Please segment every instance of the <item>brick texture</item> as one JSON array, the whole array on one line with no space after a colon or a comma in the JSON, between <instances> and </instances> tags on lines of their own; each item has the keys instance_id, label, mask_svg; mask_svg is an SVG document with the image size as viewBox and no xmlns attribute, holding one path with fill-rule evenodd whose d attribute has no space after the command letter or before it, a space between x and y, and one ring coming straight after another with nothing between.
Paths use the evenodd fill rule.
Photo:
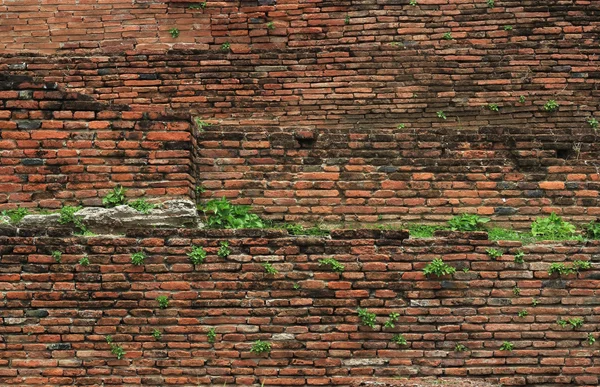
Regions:
<instances>
[{"instance_id":1,"label":"brick texture","mask_svg":"<svg viewBox=\"0 0 600 387\"><path fill-rule=\"evenodd\" d=\"M252 205L265 216L293 221L368 222L382 220L441 220L464 210L494 216L500 222L523 226L533 217L555 211L575 221L587 221L599 216L597 131L588 124L589 117L598 117L598 3L589 1L495 1L492 8L483 1L422 0L414 7L407 1L277 1L208 1L203 9L199 3L159 1L129 2L112 0L100 2L0 2L1 73L13 76L28 76L41 84L53 84L67 96L78 93L114 112L129 108L128 125L135 125L139 112L174 114L185 123L194 115L214 125L192 135L193 165L189 165L188 149L170 149L168 144L183 142L187 134L148 126L148 136L162 169L158 177L156 164L141 176L121 165L116 175L132 186L154 185L148 195L193 195L193 184L207 187L202 199L224 196ZM3 175L11 176L0 198L0 206L58 206L58 201L84 194L86 204L98 203L97 192L112 185L105 168L94 186L71 184L54 187L68 192L34 190L26 180L48 183L47 172L28 176L15 170L22 159L45 159L15 152L16 136L34 153L39 147L39 136L54 136L58 129L10 129L25 116L38 116L37 98L64 98L37 94L29 99L18 89L7 88L0 98L0 120L10 121L0 135ZM73 121L96 126L99 112L70 105L81 113ZM125 138L118 144L112 139L96 142L102 146L122 146L139 156L136 140ZM543 109L550 99L561 105L556 112ZM107 137L122 136L120 127L105 132ZM177 27L181 35L172 39L168 30ZM44 125L62 125L54 119ZM27 166L28 170L43 170L38 166ZM230 42L229 52L220 48Z\"/></svg>"},{"instance_id":2,"label":"brick texture","mask_svg":"<svg viewBox=\"0 0 600 387\"><path fill-rule=\"evenodd\" d=\"M4 386L69 386L73 385L182 386L189 387L222 385L351 386L355 380L416 376L462 376L510 385L598 385L597 344L587 345L588 332L597 336L599 314L597 306L598 270L596 261L600 253L599 242L531 245L522 247L516 242L492 243L481 233L447 233L434 239L406 239L406 233L363 230L334 232L331 239L288 236L282 231L129 230L125 236L74 237L62 228L17 231L6 227L0 229L0 252L2 261L0 311L0 383ZM549 264L556 262L570 263L573 259L593 260L594 269L561 277L548 275ZM439 279L423 277L422 268L437 256L458 269L456 274ZM203 245L208 252L206 262L194 268L186 255L192 245ZM363 307L378 315L375 329L360 325L356 308ZM273 343L270 355L250 353L251 344L258 339ZM340 275L317 263L322 258L335 258L346 266ZM127 352L121 361L112 354L104 338L108 335ZM575 317L585 319L582 328L560 327L555 321ZM132 266L129 255L140 250L148 255L143 266ZM220 241L229 240L232 253L226 259L216 255ZM506 253L494 261L484 251L493 245ZM400 313L394 328L381 327L391 312ZM407 347L391 343L392 335L402 333L408 341ZM525 264L515 264L512 256L519 248L525 252ZM159 309L155 298L162 294L170 299L167 309ZM279 274L266 275L261 263L271 262ZM515 344L512 352L498 350L504 340ZM215 327L216 343L209 343L206 334ZM60 264L49 255L56 250L63 252ZM150 336L154 328L163 332L160 341ZM464 352L453 352L457 343L469 348ZM90 266L76 264L87 254ZM522 318L516 314L524 309L529 313Z\"/></svg>"}]
</instances>

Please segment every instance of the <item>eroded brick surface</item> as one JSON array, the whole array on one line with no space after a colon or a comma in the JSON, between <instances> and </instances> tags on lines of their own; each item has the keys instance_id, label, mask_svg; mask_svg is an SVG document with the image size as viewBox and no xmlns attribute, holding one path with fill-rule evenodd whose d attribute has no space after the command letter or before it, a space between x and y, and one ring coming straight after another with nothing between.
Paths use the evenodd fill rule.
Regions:
<instances>
[{"instance_id":1,"label":"eroded brick surface","mask_svg":"<svg viewBox=\"0 0 600 387\"><path fill-rule=\"evenodd\" d=\"M367 230L335 232L332 239L289 237L280 231L131 230L124 236L71 237L59 228L47 230L49 237L38 230L13 230L3 227L0 238L2 296L0 314L0 343L1 385L12 386L45 385L49 386L92 385L164 386L253 385L382 385L395 377L398 385L416 385L403 377L468 377L476 387L479 380L508 385L597 385L597 344L587 344L588 333L597 336L597 257L600 251L598 242L532 245L524 247L525 264L514 264L512 254L522 247L517 242L504 242L497 246L507 254L494 261L484 251L495 243L466 234L427 240L407 239L404 233ZM573 259L593 260L593 269L562 277L550 276L547 271L552 262L570 263ZM420 270L436 256L458 269L454 277L426 278ZM186 254L192 244L205 246L208 255L204 264L193 267ZM359 324L358 306L378 315L375 329ZM258 339L273 343L270 355L249 353L252 343ZM116 360L104 338L108 335L127 352L123 360ZM345 265L345 271L339 275L317 261L333 257ZM581 328L559 327L556 319L584 318ZM229 240L232 252L227 258L216 256L220 241ZM132 266L130 255L141 250L148 256L142 266ZM381 327L391 312L400 313L394 328ZM155 300L160 294L169 297L169 307L161 310ZM409 345L400 346L390 341L395 334L403 334ZM267 276L261 264L269 261L279 273ZM512 352L498 350L504 340L515 344ZM206 333L215 327L216 343L209 344ZM60 264L49 255L56 250L63 252ZM160 341L150 336L154 328L163 332ZM453 352L457 343L469 348L464 352ZM87 254L90 266L76 263Z\"/></svg>"}]
</instances>

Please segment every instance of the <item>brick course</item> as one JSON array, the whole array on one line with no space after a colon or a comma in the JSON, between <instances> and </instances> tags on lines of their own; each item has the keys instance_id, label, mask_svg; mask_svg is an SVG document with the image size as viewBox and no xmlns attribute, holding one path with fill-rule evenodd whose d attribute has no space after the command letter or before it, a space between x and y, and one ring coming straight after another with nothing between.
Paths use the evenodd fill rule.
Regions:
<instances>
[{"instance_id":1,"label":"brick course","mask_svg":"<svg viewBox=\"0 0 600 387\"><path fill-rule=\"evenodd\" d=\"M123 236L74 237L66 229L17 230L0 228L0 253L2 257L0 331L1 384L7 386L42 385L178 385L185 386L232 385L328 385L349 386L359 379L373 380L401 376L462 376L510 385L597 385L596 345L587 345L587 333L595 334L599 321L597 303L599 242L538 244L522 247L516 242L492 243L481 233L448 233L433 239L406 239L406 233L363 230L333 232L332 239L287 236L284 231L160 230L130 230ZM550 263L592 259L595 268L573 276L548 276ZM426 279L420 270L437 256L458 269L452 277ZM205 263L193 268L186 255L192 244L204 246L209 253ZM359 325L357 306L378 314L378 325L373 329ZM270 355L250 354L250 344L259 338L274 344ZM317 264L319 259L334 257L346 266L341 275ZM583 317L585 322L581 329L560 328L557 318ZM116 360L105 340L107 334L127 351L124 360ZM227 259L215 255L220 241L229 240L233 252ZM143 266L132 266L129 255L142 249L148 256ZM494 262L484 252L491 245L507 252ZM395 328L381 328L390 312L401 314ZM395 333L405 334L409 346L398 346L390 341ZM169 296L169 308L159 310L155 298L159 295ZM260 264L270 261L280 273L267 276ZM520 248L525 252L525 264L514 264L512 255ZM207 341L206 332L214 326L218 337L213 345ZM503 340L514 343L514 352L498 351ZM50 255L55 249L64 252L59 264ZM154 328L162 330L163 337L156 341L150 334ZM470 348L458 354L453 349L458 342ZM91 263L87 267L76 264L86 254ZM516 316L523 308L529 312L524 318ZM522 289L517 296L512 288ZM532 307L534 297L540 304Z\"/></svg>"}]
</instances>

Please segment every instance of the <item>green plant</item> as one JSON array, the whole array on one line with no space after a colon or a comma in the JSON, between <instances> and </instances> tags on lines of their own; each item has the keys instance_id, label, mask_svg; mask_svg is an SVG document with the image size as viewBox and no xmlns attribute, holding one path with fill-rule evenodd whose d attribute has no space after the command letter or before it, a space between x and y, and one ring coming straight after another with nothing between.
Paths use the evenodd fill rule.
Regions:
<instances>
[{"instance_id":1,"label":"green plant","mask_svg":"<svg viewBox=\"0 0 600 387\"><path fill-rule=\"evenodd\" d=\"M192 246L192 249L190 253L186 253L192 263L196 265L203 263L207 255L207 253L202 246Z\"/></svg>"},{"instance_id":2,"label":"green plant","mask_svg":"<svg viewBox=\"0 0 600 387\"><path fill-rule=\"evenodd\" d=\"M461 270L465 273L467 273L471 270L467 267L465 267Z\"/></svg>"},{"instance_id":3,"label":"green plant","mask_svg":"<svg viewBox=\"0 0 600 387\"><path fill-rule=\"evenodd\" d=\"M140 198L135 200L128 203L128 206L135 209L135 210L144 214L149 214L151 210L152 210L156 207L154 204L147 202L144 198Z\"/></svg>"},{"instance_id":4,"label":"green plant","mask_svg":"<svg viewBox=\"0 0 600 387\"><path fill-rule=\"evenodd\" d=\"M202 210L207 216L207 227L212 228L238 229L243 228L265 228L265 223L255 214L248 213L250 209L248 206L236 205L232 204L227 199L224 198L220 199L214 199L207 202Z\"/></svg>"},{"instance_id":5,"label":"green plant","mask_svg":"<svg viewBox=\"0 0 600 387\"><path fill-rule=\"evenodd\" d=\"M207 2L206 1L196 4L192 4L187 8L192 9L202 9L206 8Z\"/></svg>"},{"instance_id":6,"label":"green plant","mask_svg":"<svg viewBox=\"0 0 600 387\"><path fill-rule=\"evenodd\" d=\"M10 223L15 224L20 222L25 216L29 214L29 210L27 208L19 207L15 209L3 210L0 214L3 216L7 216L9 219Z\"/></svg>"},{"instance_id":7,"label":"green plant","mask_svg":"<svg viewBox=\"0 0 600 387\"><path fill-rule=\"evenodd\" d=\"M197 128L200 133L204 132L206 127L208 127L212 125L211 123L205 121L200 117L195 117L194 120L195 123Z\"/></svg>"},{"instance_id":8,"label":"green plant","mask_svg":"<svg viewBox=\"0 0 600 387\"><path fill-rule=\"evenodd\" d=\"M513 289L513 293L515 296L519 296L521 293L521 289L519 287L515 286Z\"/></svg>"},{"instance_id":9,"label":"green plant","mask_svg":"<svg viewBox=\"0 0 600 387\"><path fill-rule=\"evenodd\" d=\"M264 353L269 353L271 350L272 344L269 342L258 340L256 340L252 345L250 352L259 354Z\"/></svg>"},{"instance_id":10,"label":"green plant","mask_svg":"<svg viewBox=\"0 0 600 387\"><path fill-rule=\"evenodd\" d=\"M539 300L535 298L533 298L532 301L532 306L535 307L539 304Z\"/></svg>"},{"instance_id":11,"label":"green plant","mask_svg":"<svg viewBox=\"0 0 600 387\"><path fill-rule=\"evenodd\" d=\"M83 223L81 219L74 216L75 213L79 211L83 207L63 206L60 211L60 215L58 221L59 224L68 224L73 223L77 229L78 227L80 234L84 234L88 232L87 227Z\"/></svg>"},{"instance_id":12,"label":"green plant","mask_svg":"<svg viewBox=\"0 0 600 387\"><path fill-rule=\"evenodd\" d=\"M169 304L169 300L167 296L161 295L156 298L157 303L158 301L159 307L159 308L164 309L166 309L167 308Z\"/></svg>"},{"instance_id":13,"label":"green plant","mask_svg":"<svg viewBox=\"0 0 600 387\"><path fill-rule=\"evenodd\" d=\"M454 348L454 351L457 352L463 352L468 350L468 349L465 345L458 343L457 343Z\"/></svg>"},{"instance_id":14,"label":"green plant","mask_svg":"<svg viewBox=\"0 0 600 387\"><path fill-rule=\"evenodd\" d=\"M600 221L595 220L589 223L584 227L585 229L586 236L591 239L600 239Z\"/></svg>"},{"instance_id":15,"label":"green plant","mask_svg":"<svg viewBox=\"0 0 600 387\"><path fill-rule=\"evenodd\" d=\"M56 251L52 251L51 255L55 260L57 263L61 263L62 253L61 251L55 250Z\"/></svg>"},{"instance_id":16,"label":"green plant","mask_svg":"<svg viewBox=\"0 0 600 387\"><path fill-rule=\"evenodd\" d=\"M402 123L397 125L397 129L404 129L406 125Z\"/></svg>"},{"instance_id":17,"label":"green plant","mask_svg":"<svg viewBox=\"0 0 600 387\"><path fill-rule=\"evenodd\" d=\"M567 320L569 324L574 328L572 329L577 329L582 327L584 323L584 319L582 318L576 317L574 318L570 318Z\"/></svg>"},{"instance_id":18,"label":"green plant","mask_svg":"<svg viewBox=\"0 0 600 387\"><path fill-rule=\"evenodd\" d=\"M345 266L335 259L333 258L327 258L319 260L319 265L322 266L328 266L330 267L332 271L336 272L341 273L345 270Z\"/></svg>"},{"instance_id":19,"label":"green plant","mask_svg":"<svg viewBox=\"0 0 600 387\"><path fill-rule=\"evenodd\" d=\"M592 333L588 333L587 337L586 341L587 340L588 345L593 345L596 341L596 340Z\"/></svg>"},{"instance_id":20,"label":"green plant","mask_svg":"<svg viewBox=\"0 0 600 387\"><path fill-rule=\"evenodd\" d=\"M90 264L89 257L86 255L79 260L79 264L83 266L88 266Z\"/></svg>"},{"instance_id":21,"label":"green plant","mask_svg":"<svg viewBox=\"0 0 600 387\"><path fill-rule=\"evenodd\" d=\"M106 341L109 345L111 349L111 353L116 356L118 360L122 360L126 353L122 347L122 346L113 343L112 337L109 335L110 336L106 336Z\"/></svg>"},{"instance_id":22,"label":"green plant","mask_svg":"<svg viewBox=\"0 0 600 387\"><path fill-rule=\"evenodd\" d=\"M293 289L295 290L299 290L301 288L300 284L296 283L293 284Z\"/></svg>"},{"instance_id":23,"label":"green plant","mask_svg":"<svg viewBox=\"0 0 600 387\"><path fill-rule=\"evenodd\" d=\"M439 277L445 275L451 275L457 270L453 267L443 262L443 260L439 258L435 258L432 262L428 264L424 267L423 272L426 276L433 275Z\"/></svg>"},{"instance_id":24,"label":"green plant","mask_svg":"<svg viewBox=\"0 0 600 387\"><path fill-rule=\"evenodd\" d=\"M490 219L474 214L463 213L459 215L455 216L448 221L449 226L452 231L474 231L485 230L485 224L490 221Z\"/></svg>"},{"instance_id":25,"label":"green plant","mask_svg":"<svg viewBox=\"0 0 600 387\"><path fill-rule=\"evenodd\" d=\"M495 103L489 103L489 104L485 106L491 111L499 112L499 106Z\"/></svg>"},{"instance_id":26,"label":"green plant","mask_svg":"<svg viewBox=\"0 0 600 387\"><path fill-rule=\"evenodd\" d=\"M567 320L559 319L557 320L557 324L563 328L565 328L566 327L568 323Z\"/></svg>"},{"instance_id":27,"label":"green plant","mask_svg":"<svg viewBox=\"0 0 600 387\"><path fill-rule=\"evenodd\" d=\"M216 332L215 328L210 328L208 332L207 333L207 341L210 343L214 343L216 340Z\"/></svg>"},{"instance_id":28,"label":"green plant","mask_svg":"<svg viewBox=\"0 0 600 387\"><path fill-rule=\"evenodd\" d=\"M595 129L596 130L598 128L599 124L597 119L592 116L593 117L589 117L587 121L591 128Z\"/></svg>"},{"instance_id":29,"label":"green plant","mask_svg":"<svg viewBox=\"0 0 600 387\"><path fill-rule=\"evenodd\" d=\"M448 40L452 40L453 38L451 32L447 32L443 34L443 39Z\"/></svg>"},{"instance_id":30,"label":"green plant","mask_svg":"<svg viewBox=\"0 0 600 387\"><path fill-rule=\"evenodd\" d=\"M511 31L513 30L513 26L511 25L504 25L503 29L506 31Z\"/></svg>"},{"instance_id":31,"label":"green plant","mask_svg":"<svg viewBox=\"0 0 600 387\"><path fill-rule=\"evenodd\" d=\"M487 0L487 5L489 8L493 8L495 4L494 0Z\"/></svg>"},{"instance_id":32,"label":"green plant","mask_svg":"<svg viewBox=\"0 0 600 387\"><path fill-rule=\"evenodd\" d=\"M503 251L493 248L488 248L486 251L487 255L493 260L494 260L502 256L503 255Z\"/></svg>"},{"instance_id":33,"label":"green plant","mask_svg":"<svg viewBox=\"0 0 600 387\"><path fill-rule=\"evenodd\" d=\"M153 329L152 334L153 338L158 341L159 340L162 338L162 332L158 329L154 328L156 329Z\"/></svg>"},{"instance_id":34,"label":"green plant","mask_svg":"<svg viewBox=\"0 0 600 387\"><path fill-rule=\"evenodd\" d=\"M524 310L519 311L518 313L518 317L523 318L527 316L528 315L528 311L524 309Z\"/></svg>"},{"instance_id":35,"label":"green plant","mask_svg":"<svg viewBox=\"0 0 600 387\"><path fill-rule=\"evenodd\" d=\"M284 224L275 226L280 227L288 231L289 234L294 235L299 235L320 236L327 236L330 234L330 230L324 229L321 225L317 225L307 228L298 224L293 224L284 223Z\"/></svg>"},{"instance_id":36,"label":"green plant","mask_svg":"<svg viewBox=\"0 0 600 387\"><path fill-rule=\"evenodd\" d=\"M197 194L202 194L202 193L206 192L206 187L205 187L202 185L197 185L195 188L196 195Z\"/></svg>"},{"instance_id":37,"label":"green plant","mask_svg":"<svg viewBox=\"0 0 600 387\"><path fill-rule=\"evenodd\" d=\"M538 218L532 223L531 228L532 235L539 239L556 240L572 239L577 237L576 233L576 229L574 225L564 220L553 212L548 217Z\"/></svg>"},{"instance_id":38,"label":"green plant","mask_svg":"<svg viewBox=\"0 0 600 387\"><path fill-rule=\"evenodd\" d=\"M437 117L441 119L446 120L447 118L444 112L444 111L441 110L436 112Z\"/></svg>"},{"instance_id":39,"label":"green plant","mask_svg":"<svg viewBox=\"0 0 600 387\"><path fill-rule=\"evenodd\" d=\"M231 254L231 250L229 248L229 242L225 241L221 241L220 244L220 246L218 250L217 255L222 258L226 258L227 257Z\"/></svg>"},{"instance_id":40,"label":"green plant","mask_svg":"<svg viewBox=\"0 0 600 387\"><path fill-rule=\"evenodd\" d=\"M504 341L500 347L500 350L503 351L512 351L514 348L514 344L510 342L506 341Z\"/></svg>"},{"instance_id":41,"label":"green plant","mask_svg":"<svg viewBox=\"0 0 600 387\"><path fill-rule=\"evenodd\" d=\"M550 275L554 274L563 275L575 274L581 270L587 270L591 269L591 262L585 261L575 260L570 268L563 263L552 263L549 268L547 273Z\"/></svg>"},{"instance_id":42,"label":"green plant","mask_svg":"<svg viewBox=\"0 0 600 387\"><path fill-rule=\"evenodd\" d=\"M358 315L362 325L367 326L371 328L374 328L376 324L376 314L370 312L366 309L357 308Z\"/></svg>"},{"instance_id":43,"label":"green plant","mask_svg":"<svg viewBox=\"0 0 600 387\"><path fill-rule=\"evenodd\" d=\"M547 111L551 112L555 111L559 109L559 104L554 100L549 100L544 104L543 109Z\"/></svg>"},{"instance_id":44,"label":"green plant","mask_svg":"<svg viewBox=\"0 0 600 387\"><path fill-rule=\"evenodd\" d=\"M395 324L398 322L399 314L400 313L398 313L393 312L389 314L389 318L385 321L384 326L386 328L395 328Z\"/></svg>"},{"instance_id":45,"label":"green plant","mask_svg":"<svg viewBox=\"0 0 600 387\"><path fill-rule=\"evenodd\" d=\"M146 256L144 252L140 251L140 252L133 253L131 256L131 261L133 265L135 265L139 266L144 264L144 260L146 259Z\"/></svg>"},{"instance_id":46,"label":"green plant","mask_svg":"<svg viewBox=\"0 0 600 387\"><path fill-rule=\"evenodd\" d=\"M440 230L445 227L437 225L413 224L407 224L407 228L411 237L416 238L428 238L433 237L435 231Z\"/></svg>"},{"instance_id":47,"label":"green plant","mask_svg":"<svg viewBox=\"0 0 600 387\"><path fill-rule=\"evenodd\" d=\"M230 43L228 42L224 42L221 46L221 50L224 51L230 51L231 47Z\"/></svg>"},{"instance_id":48,"label":"green plant","mask_svg":"<svg viewBox=\"0 0 600 387\"><path fill-rule=\"evenodd\" d=\"M516 252L514 256L514 262L520 264L524 263L524 259L525 253L522 251L520 250Z\"/></svg>"},{"instance_id":49,"label":"green plant","mask_svg":"<svg viewBox=\"0 0 600 387\"><path fill-rule=\"evenodd\" d=\"M268 22L267 25L266 23L267 29L272 30L274 30L276 28L274 22L270 21L272 22Z\"/></svg>"},{"instance_id":50,"label":"green plant","mask_svg":"<svg viewBox=\"0 0 600 387\"><path fill-rule=\"evenodd\" d=\"M346 25L350 24L350 19L349 15L346 15L345 20L344 18L344 22Z\"/></svg>"},{"instance_id":51,"label":"green plant","mask_svg":"<svg viewBox=\"0 0 600 387\"><path fill-rule=\"evenodd\" d=\"M403 335L401 334L397 334L392 337L392 342L396 343L396 344L404 346L407 345L407 341Z\"/></svg>"},{"instance_id":52,"label":"green plant","mask_svg":"<svg viewBox=\"0 0 600 387\"><path fill-rule=\"evenodd\" d=\"M178 28L174 27L170 29L169 30L169 34L170 34L172 38L177 38L180 34L180 32Z\"/></svg>"},{"instance_id":53,"label":"green plant","mask_svg":"<svg viewBox=\"0 0 600 387\"><path fill-rule=\"evenodd\" d=\"M102 200L103 205L108 208L111 208L116 206L125 204L126 202L125 196L126 190L122 186L118 185L112 189Z\"/></svg>"},{"instance_id":54,"label":"green plant","mask_svg":"<svg viewBox=\"0 0 600 387\"><path fill-rule=\"evenodd\" d=\"M278 271L272 264L268 263L263 263L262 265L264 269L267 274L274 275L278 273Z\"/></svg>"}]
</instances>

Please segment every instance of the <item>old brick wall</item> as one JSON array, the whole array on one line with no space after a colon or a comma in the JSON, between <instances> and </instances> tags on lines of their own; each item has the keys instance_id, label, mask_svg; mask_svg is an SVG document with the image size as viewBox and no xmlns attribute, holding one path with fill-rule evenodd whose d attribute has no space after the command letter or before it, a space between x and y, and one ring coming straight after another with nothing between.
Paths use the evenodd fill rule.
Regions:
<instances>
[{"instance_id":1,"label":"old brick wall","mask_svg":"<svg viewBox=\"0 0 600 387\"><path fill-rule=\"evenodd\" d=\"M129 111L126 106L106 105L78 93L61 91L55 83L45 83L21 76L4 76L0 74L0 160L0 208L13 208L17 205L46 208L59 208L64 204L101 205L101 198L118 183L129 188L128 197L189 197L193 191L194 183L192 160L191 123L187 120L158 113Z\"/></svg>"},{"instance_id":2,"label":"old brick wall","mask_svg":"<svg viewBox=\"0 0 600 387\"><path fill-rule=\"evenodd\" d=\"M598 344L587 344L588 332L596 338L599 321L597 285L600 246L597 242L540 244L521 247L517 242L502 242L498 247L507 253L494 261L484 251L495 244L485 239L485 234L447 234L434 239L406 239L405 233L362 230L334 232L332 238L290 237L282 231L129 230L125 236L73 237L64 229L16 231L7 227L0 229L0 252L2 264L0 279L0 383L4 386L44 385L53 387L74 385L181 386L249 385L350 386L355 380L415 376L465 376L511 385L598 385ZM561 277L547 275L551 262L570 262L576 259L593 261L594 269ZM458 269L453 276L426 279L420 270L437 256ZM192 245L202 245L209 252L205 263L193 267L186 256ZM376 328L360 326L356 308L366 308L378 316ZM334 257L346 266L340 275L317 263L319 259ZM258 339L273 343L270 355L249 353L251 344ZM117 360L104 339L108 335L127 352L123 360ZM561 328L555 321L575 317L585 319L582 328ZM232 253L226 259L216 255L220 241L229 240ZM148 255L143 266L132 266L130 255L141 250ZM381 327L391 312L400 313L395 328ZM402 347L390 341L394 334L403 333L409 344ZM158 295L169 296L169 307L160 310L155 300ZM525 264L515 264L512 256L519 248L525 252ZM261 263L271 262L279 274L266 275ZM514 343L514 352L498 350L504 340ZM206 334L213 327L217 332L215 344L208 343ZM49 255L56 250L63 252L60 264ZM163 332L160 341L150 336L154 328ZM457 343L469 348L464 352L453 352ZM76 263L87 254L89 267ZM528 316L517 316L524 309Z\"/></svg>"},{"instance_id":3,"label":"old brick wall","mask_svg":"<svg viewBox=\"0 0 600 387\"><path fill-rule=\"evenodd\" d=\"M599 46L597 40L600 8L597 2L585 0L567 1L497 0L491 8L482 0L422 0L412 7L408 1L278 1L276 6L262 0L208 1L204 9L196 3L152 0L137 2L113 0L100 2L0 3L0 44L4 44L0 71L15 75L27 75L58 84L65 92L79 92L107 105L123 104L135 111L191 113L214 125L193 139L198 143L195 182L208 188L203 198L226 196L256 206L258 211L276 219L345 222L407 219L436 221L465 210L499 217L497 221L522 225L540 213L555 211L578 222L598 217L598 165L597 132L587 122L590 117L598 117ZM317 139L272 140L275 132L284 136L315 131ZM542 107L551 99L559 103L559 111L549 112ZM172 39L168 30L177 27L181 35ZM230 51L220 50L224 42L230 43ZM484 107L496 103L498 112ZM442 110L447 119L437 117Z\"/></svg>"}]
</instances>

